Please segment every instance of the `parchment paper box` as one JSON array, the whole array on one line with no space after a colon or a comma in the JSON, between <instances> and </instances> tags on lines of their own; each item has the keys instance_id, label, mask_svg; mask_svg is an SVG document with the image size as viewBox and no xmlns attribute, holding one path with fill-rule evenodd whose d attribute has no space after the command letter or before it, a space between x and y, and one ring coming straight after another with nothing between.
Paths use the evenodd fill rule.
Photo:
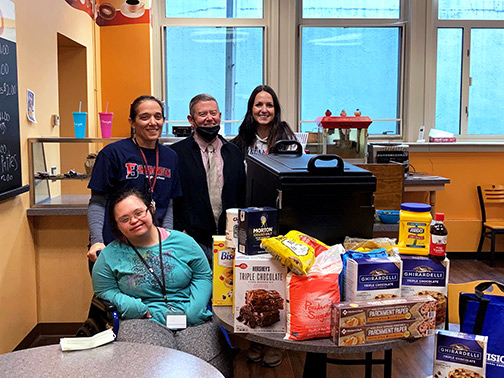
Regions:
<instances>
[{"instance_id":1,"label":"parchment paper box","mask_svg":"<svg viewBox=\"0 0 504 378\"><path fill-rule=\"evenodd\" d=\"M400 320L388 323L379 323L350 327L337 327L336 323L332 323L331 332L331 339L337 346L347 346L365 344L376 342L381 342L393 339L401 339L418 338L426 336L431 336L434 334L435 320L433 317L428 319L414 320Z\"/></svg>"},{"instance_id":2,"label":"parchment paper box","mask_svg":"<svg viewBox=\"0 0 504 378\"><path fill-rule=\"evenodd\" d=\"M348 259L346 271L344 278L345 284L345 301L353 301L392 298L401 297L401 291L402 261L397 257L392 256L388 257Z\"/></svg>"},{"instance_id":3,"label":"parchment paper box","mask_svg":"<svg viewBox=\"0 0 504 378\"><path fill-rule=\"evenodd\" d=\"M266 252L260 247L261 239L277 236L278 232L277 221L277 209L270 207L250 207L248 208L239 209L238 230L238 251L243 254L249 255L253 255Z\"/></svg>"},{"instance_id":4,"label":"parchment paper box","mask_svg":"<svg viewBox=\"0 0 504 378\"><path fill-rule=\"evenodd\" d=\"M425 256L401 255L403 266L401 284L401 296L431 295L437 301L436 308L436 328L443 329L446 321L447 301L447 291L449 276L449 261L446 257L443 262L437 262Z\"/></svg>"},{"instance_id":5,"label":"parchment paper box","mask_svg":"<svg viewBox=\"0 0 504 378\"><path fill-rule=\"evenodd\" d=\"M225 236L213 236L213 297L212 302L214 306L219 306L232 305L233 289L233 271L234 249L225 247Z\"/></svg>"},{"instance_id":6,"label":"parchment paper box","mask_svg":"<svg viewBox=\"0 0 504 378\"><path fill-rule=\"evenodd\" d=\"M234 263L234 333L285 333L286 329L285 298L285 289L287 268L269 254L263 254L251 256L236 252Z\"/></svg>"},{"instance_id":7,"label":"parchment paper box","mask_svg":"<svg viewBox=\"0 0 504 378\"><path fill-rule=\"evenodd\" d=\"M464 377L484 378L486 373L487 346L488 340L487 336L474 335L444 330L437 330L435 340L434 363L434 369L433 378L442 378L447 377L451 378Z\"/></svg>"},{"instance_id":8,"label":"parchment paper box","mask_svg":"<svg viewBox=\"0 0 504 378\"><path fill-rule=\"evenodd\" d=\"M414 297L407 297L387 299L380 299L369 301L362 301L333 303L332 308L332 319L335 323L334 325L339 328L346 327L359 326L369 324L393 322L400 320L419 320L433 318L436 316L435 309L436 309L435 300L429 296L418 296Z\"/></svg>"}]
</instances>

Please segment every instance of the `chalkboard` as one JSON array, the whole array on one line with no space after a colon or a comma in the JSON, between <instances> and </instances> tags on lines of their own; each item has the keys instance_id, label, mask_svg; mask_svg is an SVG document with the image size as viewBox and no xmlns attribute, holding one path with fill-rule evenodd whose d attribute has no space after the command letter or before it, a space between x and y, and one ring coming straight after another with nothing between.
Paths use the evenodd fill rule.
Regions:
<instances>
[{"instance_id":1,"label":"chalkboard","mask_svg":"<svg viewBox=\"0 0 504 378\"><path fill-rule=\"evenodd\" d=\"M0 200L28 190L21 188L21 163L19 121L18 92L17 71L16 43L0 37Z\"/></svg>"}]
</instances>

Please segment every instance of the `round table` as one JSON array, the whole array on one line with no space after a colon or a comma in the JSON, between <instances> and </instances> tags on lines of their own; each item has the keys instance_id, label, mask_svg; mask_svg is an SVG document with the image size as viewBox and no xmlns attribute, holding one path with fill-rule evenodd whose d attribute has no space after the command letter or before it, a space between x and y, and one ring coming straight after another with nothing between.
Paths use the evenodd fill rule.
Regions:
<instances>
[{"instance_id":1,"label":"round table","mask_svg":"<svg viewBox=\"0 0 504 378\"><path fill-rule=\"evenodd\" d=\"M329 339L315 339L299 341L289 340L284 339L285 333L236 333L236 335L251 341L270 346L283 349L301 351L307 352L304 368L303 377L326 377L326 363L354 365L361 364L365 365L365 377L372 377L372 364L384 364L384 377L391 377L392 357L392 349L399 348L410 344L418 339L402 339L376 343L360 345L339 347ZM231 306L214 306L213 309L214 314L220 325L230 332L234 334L234 317L231 310ZM327 358L327 354L347 354L350 353L366 353L365 360L339 360ZM372 353L378 351L385 351L384 359L372 359Z\"/></svg>"},{"instance_id":2,"label":"round table","mask_svg":"<svg viewBox=\"0 0 504 378\"><path fill-rule=\"evenodd\" d=\"M216 368L204 361L192 355L173 349L157 346L143 344L123 342L113 342L97 348L79 351L62 352L59 344L27 349L0 355L0 366L2 377L69 377L73 376L86 377L126 377L130 376L139 377L156 377L191 378L195 377L210 378L222 378L223 376Z\"/></svg>"}]
</instances>

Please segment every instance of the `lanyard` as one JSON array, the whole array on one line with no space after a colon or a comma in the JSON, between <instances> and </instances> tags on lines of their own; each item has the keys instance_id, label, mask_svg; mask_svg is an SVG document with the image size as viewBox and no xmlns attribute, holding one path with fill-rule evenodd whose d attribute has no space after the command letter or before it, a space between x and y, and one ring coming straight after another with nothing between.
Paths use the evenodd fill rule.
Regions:
<instances>
[{"instance_id":1,"label":"lanyard","mask_svg":"<svg viewBox=\"0 0 504 378\"><path fill-rule=\"evenodd\" d=\"M144 176L148 179L149 185L149 193L151 202L154 204L153 196L154 192L154 189L157 179L159 163L159 156L158 143L156 142L155 152L156 154L156 162L154 174L154 178L152 181L149 172L149 168L147 160L145 155L141 148L136 140L137 139L133 139L135 145L136 145L141 156L143 161L144 171Z\"/></svg>"},{"instance_id":2,"label":"lanyard","mask_svg":"<svg viewBox=\"0 0 504 378\"><path fill-rule=\"evenodd\" d=\"M152 268L141 255L133 244L127 239L126 240L128 244L135 252L139 258L149 271L154 277L161 289L163 296L163 298L167 306L173 311L173 309L168 303L166 292L165 278L163 266L162 253L161 237L159 229L157 229L159 241L159 254L160 266L161 270L162 282Z\"/></svg>"}]
</instances>

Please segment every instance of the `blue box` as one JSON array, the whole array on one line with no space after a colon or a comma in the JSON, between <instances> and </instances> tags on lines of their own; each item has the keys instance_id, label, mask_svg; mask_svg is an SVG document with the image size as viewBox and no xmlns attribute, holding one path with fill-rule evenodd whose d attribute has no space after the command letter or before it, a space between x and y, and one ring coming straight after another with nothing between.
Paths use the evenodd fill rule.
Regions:
<instances>
[{"instance_id":1,"label":"blue box","mask_svg":"<svg viewBox=\"0 0 504 378\"><path fill-rule=\"evenodd\" d=\"M443 330L436 330L434 358L434 373L441 377L447 376L451 377L456 371L460 372L464 371L467 375L485 377L486 371L487 346L488 340L488 336L475 335Z\"/></svg>"},{"instance_id":2,"label":"blue box","mask_svg":"<svg viewBox=\"0 0 504 378\"><path fill-rule=\"evenodd\" d=\"M344 278L345 292L345 300L350 301L369 300L401 297L401 291L402 261L393 255L388 257L362 258L348 259L346 271Z\"/></svg>"},{"instance_id":3,"label":"blue box","mask_svg":"<svg viewBox=\"0 0 504 378\"><path fill-rule=\"evenodd\" d=\"M239 209L238 217L238 252L248 255L253 255L266 252L260 247L261 239L265 238L269 238L278 234L278 230L277 209L270 207L251 207Z\"/></svg>"}]
</instances>

